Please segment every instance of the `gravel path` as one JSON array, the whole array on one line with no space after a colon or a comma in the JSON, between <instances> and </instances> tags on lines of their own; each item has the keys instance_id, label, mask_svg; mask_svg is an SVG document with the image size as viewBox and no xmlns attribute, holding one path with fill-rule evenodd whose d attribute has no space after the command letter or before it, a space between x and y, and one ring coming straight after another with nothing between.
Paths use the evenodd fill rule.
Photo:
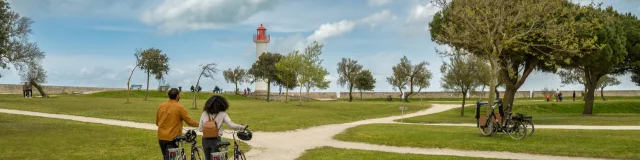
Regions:
<instances>
[{"instance_id":1,"label":"gravel path","mask_svg":"<svg viewBox=\"0 0 640 160\"><path fill-rule=\"evenodd\" d=\"M343 142L332 139L333 136L342 132L349 128L364 124L385 123L400 123L392 121L403 117L401 116L391 116L389 117L370 119L347 123L326 125L284 132L254 132L253 140L245 142L252 146L252 150L246 154L248 159L275 160L283 160L294 159L298 157L306 150L324 146L329 146L339 148L357 149L388 152L433 155L443 155L473 157L500 158L511 159L591 159L589 158L569 157L538 155L519 153L484 151L473 151L444 149L424 148L398 147L378 145L354 142ZM0 112L5 113L53 118L120 126L153 130L157 129L155 124L133 122L89 117L53 114L6 109L0 109ZM404 118L431 114L445 111L454 108L459 107L459 105L444 105L434 104L428 109L404 115ZM582 126L596 128L601 127L605 129L612 126ZM461 126L457 124L432 124L435 125L452 125ZM462 126L468 126L468 124L462 124ZM225 137L231 137L227 133Z\"/></svg>"}]
</instances>

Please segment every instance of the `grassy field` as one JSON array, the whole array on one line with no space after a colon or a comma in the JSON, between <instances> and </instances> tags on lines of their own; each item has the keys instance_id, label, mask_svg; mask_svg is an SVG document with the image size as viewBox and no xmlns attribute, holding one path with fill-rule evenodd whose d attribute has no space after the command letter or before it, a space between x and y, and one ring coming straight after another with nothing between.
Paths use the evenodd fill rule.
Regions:
<instances>
[{"instance_id":1,"label":"grassy field","mask_svg":"<svg viewBox=\"0 0 640 160\"><path fill-rule=\"evenodd\" d=\"M371 124L348 129L348 130L334 137L339 140L361 142L393 146L421 147L422 148L445 148L467 150L502 151L550 155L611 158L640 159L640 131L621 131L599 130L566 130L544 129L536 130L533 136L524 139L519 141L511 139L508 135L489 137L485 137L480 134L478 129L473 127L456 127L386 124Z\"/></svg>"},{"instance_id":2,"label":"grassy field","mask_svg":"<svg viewBox=\"0 0 640 160\"><path fill-rule=\"evenodd\" d=\"M386 159L395 160L454 160L485 160L485 158L462 157L452 156L445 156L425 155L411 154L391 153L374 151L370 151L351 149L345 149L329 147L322 147L318 148L312 149L306 151L301 157L297 158L297 160L334 160L338 159L361 160L382 160L380 159L388 160Z\"/></svg>"},{"instance_id":3,"label":"grassy field","mask_svg":"<svg viewBox=\"0 0 640 160\"><path fill-rule=\"evenodd\" d=\"M389 116L402 114L397 108L398 104L408 106L408 112L413 112L427 108L427 103L420 107L419 103L381 102L367 102L317 101L303 102L303 106L298 106L296 102L285 103L281 102L267 102L234 95L223 95L230 100L229 114L234 122L250 124L251 128L258 131L282 131L298 129L328 124L343 123L372 118ZM122 90L113 92L105 92L86 95L64 96L49 98L18 98L6 96L0 98L0 108L14 109L50 113L65 114L122 120L151 123L155 123L155 116L159 104L167 101L167 98L158 98L165 95L155 92L147 102L142 100L143 91L138 91L132 95L131 104L125 104L126 100L121 97L125 94ZM201 106L197 109L191 109L191 98L182 98L180 102L186 107L189 114L193 119L199 119L202 112L202 105L211 94L200 94L198 103ZM188 97L190 93L183 93L182 97Z\"/></svg>"},{"instance_id":4,"label":"grassy field","mask_svg":"<svg viewBox=\"0 0 640 160\"><path fill-rule=\"evenodd\" d=\"M156 136L156 131L138 129L72 121L18 115L4 114L0 114L0 127L2 130L0 133L0 149L4 152L0 155L0 159L31 159L35 160L40 159L124 159L129 160L133 159L140 160L147 159L152 160L161 159L161 154ZM242 143L240 148L247 152L250 148L246 144Z\"/></svg>"},{"instance_id":5,"label":"grassy field","mask_svg":"<svg viewBox=\"0 0 640 160\"><path fill-rule=\"evenodd\" d=\"M611 100L609 101L596 101L593 111L594 115L587 116L582 115L583 105L582 101L571 102L567 101L559 103L555 102L525 101L521 101L516 103L513 111L527 114L533 117L534 124L573 125L640 125L640 100ZM465 106L465 116L461 118L460 113L461 109L458 108L435 114L404 119L404 122L417 123L477 123L474 117L475 111L475 106ZM482 107L480 112L484 114L486 108Z\"/></svg>"}]
</instances>

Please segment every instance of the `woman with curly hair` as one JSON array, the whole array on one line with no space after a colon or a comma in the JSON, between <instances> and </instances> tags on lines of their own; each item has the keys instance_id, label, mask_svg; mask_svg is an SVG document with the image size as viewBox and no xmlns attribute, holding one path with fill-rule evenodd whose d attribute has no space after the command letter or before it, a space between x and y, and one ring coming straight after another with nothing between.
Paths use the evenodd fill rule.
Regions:
<instances>
[{"instance_id":1,"label":"woman with curly hair","mask_svg":"<svg viewBox=\"0 0 640 160\"><path fill-rule=\"evenodd\" d=\"M230 107L228 102L223 96L215 95L207 100L203 109L204 110L201 116L199 125L198 129L201 133L203 130L203 124L207 121L214 120L219 130L219 136L212 138L202 138L202 142L204 153L205 160L211 160L212 158L211 153L219 152L219 148L215 147L217 143L221 142L221 139L223 131L223 123L227 124L230 128L239 130L247 127L247 125L240 125L233 122L225 111Z\"/></svg>"}]
</instances>

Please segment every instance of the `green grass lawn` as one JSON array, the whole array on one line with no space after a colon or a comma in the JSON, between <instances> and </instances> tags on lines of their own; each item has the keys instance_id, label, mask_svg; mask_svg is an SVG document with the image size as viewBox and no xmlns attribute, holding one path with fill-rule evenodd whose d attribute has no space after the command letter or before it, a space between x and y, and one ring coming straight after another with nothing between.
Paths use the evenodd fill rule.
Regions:
<instances>
[{"instance_id":1,"label":"green grass lawn","mask_svg":"<svg viewBox=\"0 0 640 160\"><path fill-rule=\"evenodd\" d=\"M466 127L430 126L391 124L371 124L351 128L344 132L333 137L343 141L351 141L394 146L420 147L423 148L445 148L467 150L502 151L550 155L611 158L640 159L640 131L584 130L570 130L540 129L535 131L534 135L519 141L513 140L507 135L499 134L498 136L490 137L482 136L477 128Z\"/></svg>"},{"instance_id":2,"label":"green grass lawn","mask_svg":"<svg viewBox=\"0 0 640 160\"><path fill-rule=\"evenodd\" d=\"M113 126L56 119L17 115L5 114L0 114L0 140L0 150L4 151L0 155L0 159L100 159L124 159L128 160L135 159L137 160L146 159L152 160L161 159L161 154L156 136L156 131ZM249 147L245 144L241 142L241 149L248 151ZM197 144L201 145L200 137Z\"/></svg>"},{"instance_id":3,"label":"green grass lawn","mask_svg":"<svg viewBox=\"0 0 640 160\"><path fill-rule=\"evenodd\" d=\"M361 160L421 160L461 160L482 160L486 158L463 157L451 156L421 155L417 154L411 154L391 153L385 152L371 151L352 149L345 149L329 147L321 147L312 149L305 151L301 157L297 158L297 160L334 160L338 159Z\"/></svg>"},{"instance_id":4,"label":"green grass lawn","mask_svg":"<svg viewBox=\"0 0 640 160\"><path fill-rule=\"evenodd\" d=\"M559 103L555 102L525 101L516 101L513 112L527 113L528 115L533 116L533 120L535 124L564 125L640 125L640 100L611 100L609 101L596 101L593 111L594 115L588 116L582 115L584 105L582 101L571 102L567 101ZM465 106L465 116L461 118L460 113L461 109L458 108L435 114L404 119L404 122L417 123L477 123L474 117L475 111L475 106ZM486 107L482 107L480 113L485 113Z\"/></svg>"},{"instance_id":5,"label":"green grass lawn","mask_svg":"<svg viewBox=\"0 0 640 160\"><path fill-rule=\"evenodd\" d=\"M274 101L268 103L263 100L256 100L234 95L223 95L229 97L230 107L228 112L234 122L250 124L251 128L258 131L282 131L298 129L328 124L343 123L372 118L383 117L402 114L396 106L401 105L408 105L408 112L413 112L427 108L427 103L422 106L417 103L383 102L356 102L326 101L317 101L303 102L303 106L298 106L298 102L291 102L287 103ZM155 123L155 117L159 104L168 100L167 98L151 98L147 101L142 100L142 92L134 94L130 104L125 104L126 98L113 98L123 95L119 92L106 92L86 95L66 96L51 98L10 98L0 97L0 108L14 109L50 113L75 115L132 121L151 123ZM202 112L202 106L210 94L200 97L198 103L201 106L197 109L191 109L191 98L182 98L180 102L186 107L189 114L193 119L199 119Z\"/></svg>"}]
</instances>

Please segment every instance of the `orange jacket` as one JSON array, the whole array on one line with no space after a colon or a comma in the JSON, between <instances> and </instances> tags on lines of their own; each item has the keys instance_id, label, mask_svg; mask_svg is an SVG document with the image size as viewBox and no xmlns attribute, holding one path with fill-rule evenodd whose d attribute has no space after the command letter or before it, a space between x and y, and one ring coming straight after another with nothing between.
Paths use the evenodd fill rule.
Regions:
<instances>
[{"instance_id":1,"label":"orange jacket","mask_svg":"<svg viewBox=\"0 0 640 160\"><path fill-rule=\"evenodd\" d=\"M157 136L159 140L163 140L170 141L176 136L181 136L183 124L182 121L185 121L189 126L198 127L198 123L191 119L187 113L183 105L178 103L176 100L170 100L161 104L158 109L156 119L156 124L158 127Z\"/></svg>"}]
</instances>

